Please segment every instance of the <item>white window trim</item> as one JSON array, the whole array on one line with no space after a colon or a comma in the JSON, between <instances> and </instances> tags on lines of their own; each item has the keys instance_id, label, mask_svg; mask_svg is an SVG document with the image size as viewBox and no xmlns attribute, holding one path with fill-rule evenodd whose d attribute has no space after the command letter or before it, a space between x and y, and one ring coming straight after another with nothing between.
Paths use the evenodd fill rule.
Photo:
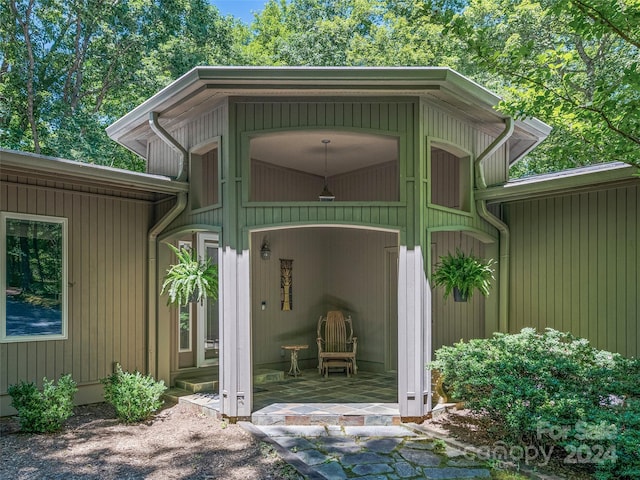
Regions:
<instances>
[{"instance_id":1,"label":"white window trim","mask_svg":"<svg viewBox=\"0 0 640 480\"><path fill-rule=\"evenodd\" d=\"M181 332L180 328L181 324L180 317L180 312L181 306L178 306L178 320L177 324L178 346L178 353L184 353L191 352L193 347L192 348L193 326L193 309L191 303L187 304L189 311L189 327L188 342L189 340L188 348L181 348ZM192 241L178 241L178 248L180 249L184 247L192 248Z\"/></svg>"},{"instance_id":2,"label":"white window trim","mask_svg":"<svg viewBox=\"0 0 640 480\"><path fill-rule=\"evenodd\" d=\"M58 217L8 212L0 212L0 343L30 342L56 340L66 340L68 337L68 219L63 217ZM7 219L13 219L60 224L62 227L62 264L61 293L62 297L61 306L62 327L60 334L50 335L33 335L11 336L6 336L6 223Z\"/></svg>"},{"instance_id":3,"label":"white window trim","mask_svg":"<svg viewBox=\"0 0 640 480\"><path fill-rule=\"evenodd\" d=\"M198 315L198 340L196 352L197 356L197 366L200 367L211 365L215 365L219 359L205 359L205 341L204 337L205 331L205 312L208 307L205 302L201 302L196 305ZM211 246L217 249L218 257L218 268L220 269L221 262L221 250L219 244L219 235L215 233L206 232L197 234L197 252L202 258L206 258L206 247ZM218 302L219 318L222 318L221 309L220 279L221 275L219 270L218 276L219 282ZM221 337L218 331L218 340L221 344Z\"/></svg>"}]
</instances>

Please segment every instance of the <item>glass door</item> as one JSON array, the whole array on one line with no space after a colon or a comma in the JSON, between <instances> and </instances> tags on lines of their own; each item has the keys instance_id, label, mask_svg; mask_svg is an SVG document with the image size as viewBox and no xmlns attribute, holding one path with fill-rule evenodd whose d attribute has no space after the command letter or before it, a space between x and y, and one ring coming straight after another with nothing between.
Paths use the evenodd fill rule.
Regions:
<instances>
[{"instance_id":1,"label":"glass door","mask_svg":"<svg viewBox=\"0 0 640 480\"><path fill-rule=\"evenodd\" d=\"M219 355L220 344L219 327L219 302L208 297L204 302L198 303L196 308L198 309L197 348L198 366L203 366L217 364ZM218 235L209 233L202 233L198 235L198 256L203 259L210 258L213 265L219 265Z\"/></svg>"}]
</instances>

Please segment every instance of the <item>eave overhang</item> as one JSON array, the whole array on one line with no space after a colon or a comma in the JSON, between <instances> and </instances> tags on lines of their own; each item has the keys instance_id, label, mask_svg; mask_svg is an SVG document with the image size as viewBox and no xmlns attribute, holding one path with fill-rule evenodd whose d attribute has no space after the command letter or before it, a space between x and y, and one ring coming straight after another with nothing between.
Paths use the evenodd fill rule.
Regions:
<instances>
[{"instance_id":1,"label":"eave overhang","mask_svg":"<svg viewBox=\"0 0 640 480\"><path fill-rule=\"evenodd\" d=\"M0 173L7 174L27 174L35 177L62 182L93 186L103 188L172 195L188 191L188 184L184 182L177 182L168 177L148 174L51 157L25 152L0 149Z\"/></svg>"},{"instance_id":2,"label":"eave overhang","mask_svg":"<svg viewBox=\"0 0 640 480\"><path fill-rule=\"evenodd\" d=\"M488 203L502 203L544 197L573 194L607 187L640 184L640 169L621 162L614 162L567 170L557 173L538 175L511 181L503 185L475 191L475 200L484 200Z\"/></svg>"},{"instance_id":3,"label":"eave overhang","mask_svg":"<svg viewBox=\"0 0 640 480\"><path fill-rule=\"evenodd\" d=\"M106 131L111 138L144 158L146 154L147 142L152 134L148 126L149 112L157 112L166 129L184 119L192 111L195 116L206 102L212 105L228 97L424 97L436 99L473 118L477 118L478 123L495 124L498 132L506 115L494 110L501 98L485 88L449 68L437 67L231 67L218 66L194 68L108 127ZM514 161L544 139L550 131L550 127L535 119L516 122L516 138L520 144L519 148L514 144L510 162Z\"/></svg>"}]
</instances>

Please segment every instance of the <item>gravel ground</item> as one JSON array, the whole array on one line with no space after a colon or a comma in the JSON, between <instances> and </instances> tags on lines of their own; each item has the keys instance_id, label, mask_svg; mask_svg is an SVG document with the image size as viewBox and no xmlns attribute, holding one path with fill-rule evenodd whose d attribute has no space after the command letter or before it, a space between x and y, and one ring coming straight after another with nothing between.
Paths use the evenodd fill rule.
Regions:
<instances>
[{"instance_id":1,"label":"gravel ground","mask_svg":"<svg viewBox=\"0 0 640 480\"><path fill-rule=\"evenodd\" d=\"M149 422L131 425L119 424L111 405L96 404L76 407L74 416L67 420L62 431L54 434L20 434L18 421L16 417L0 419L0 479L15 479L194 479L213 480L292 479L299 478L294 469L281 460L269 446L259 442L241 428L201 414L184 405L169 406L161 411Z\"/></svg>"}]
</instances>

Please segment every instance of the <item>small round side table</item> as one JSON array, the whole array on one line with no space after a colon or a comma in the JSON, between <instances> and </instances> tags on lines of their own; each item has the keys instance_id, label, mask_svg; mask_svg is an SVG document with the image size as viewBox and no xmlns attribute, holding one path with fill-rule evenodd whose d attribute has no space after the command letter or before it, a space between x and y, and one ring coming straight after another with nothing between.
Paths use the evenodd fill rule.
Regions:
<instances>
[{"instance_id":1,"label":"small round side table","mask_svg":"<svg viewBox=\"0 0 640 480\"><path fill-rule=\"evenodd\" d=\"M308 349L308 345L285 345L280 348L285 350L289 350L291 353L291 365L288 374L296 377L301 374L301 370L299 369L298 362L298 352L304 349Z\"/></svg>"}]
</instances>

